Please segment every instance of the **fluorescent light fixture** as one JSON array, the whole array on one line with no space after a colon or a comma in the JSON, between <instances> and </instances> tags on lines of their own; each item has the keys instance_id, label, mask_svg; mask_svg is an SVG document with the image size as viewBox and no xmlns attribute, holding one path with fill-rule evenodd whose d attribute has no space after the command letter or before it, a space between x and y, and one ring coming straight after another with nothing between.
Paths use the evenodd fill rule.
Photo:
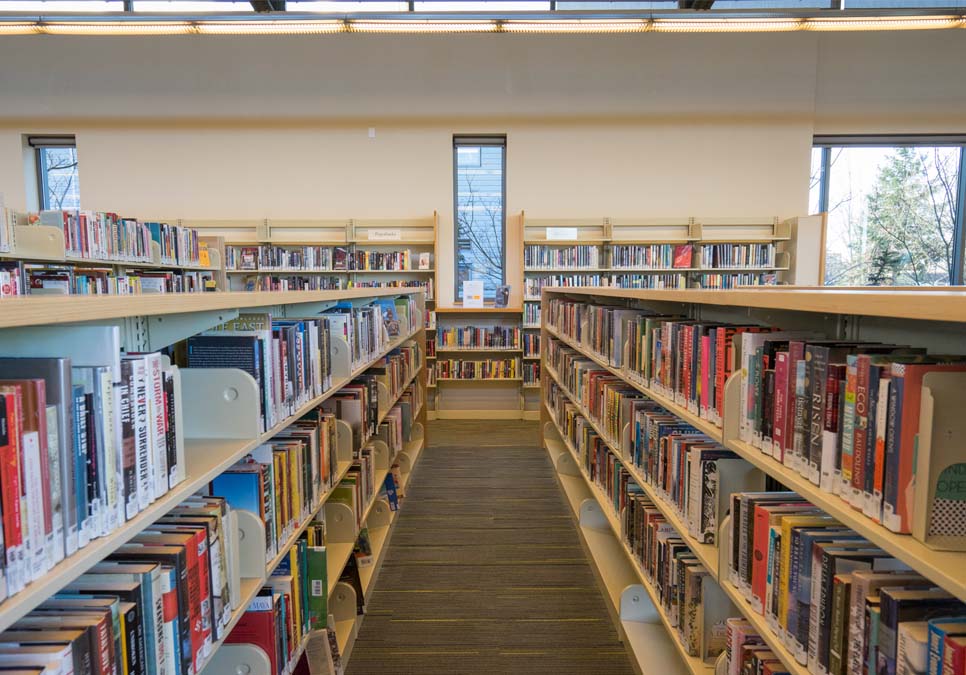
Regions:
<instances>
[{"instance_id":1,"label":"fluorescent light fixture","mask_svg":"<svg viewBox=\"0 0 966 675\"><path fill-rule=\"evenodd\" d=\"M105 22L101 21L93 22L54 22L37 23L35 32L50 35L112 35L116 36L131 35L182 35L194 32L193 27L190 23L181 21L171 22Z\"/></svg>"},{"instance_id":2,"label":"fluorescent light fixture","mask_svg":"<svg viewBox=\"0 0 966 675\"><path fill-rule=\"evenodd\" d=\"M38 27L36 23L0 23L0 35L20 35L35 34L39 32Z\"/></svg>"},{"instance_id":3,"label":"fluorescent light fixture","mask_svg":"<svg viewBox=\"0 0 966 675\"><path fill-rule=\"evenodd\" d=\"M704 19L682 20L659 19L653 21L651 28L652 32L679 33L743 32L788 32L802 29L802 21L795 19Z\"/></svg>"},{"instance_id":4,"label":"fluorescent light fixture","mask_svg":"<svg viewBox=\"0 0 966 675\"><path fill-rule=\"evenodd\" d=\"M371 33L470 33L493 32L498 31L498 23L491 21L426 21L415 19L405 19L403 20L368 20L352 21L348 23L348 32Z\"/></svg>"},{"instance_id":5,"label":"fluorescent light fixture","mask_svg":"<svg viewBox=\"0 0 966 675\"><path fill-rule=\"evenodd\" d=\"M881 31L904 30L928 30L962 28L966 27L966 16L945 16L899 17L875 17L863 18L853 17L831 18L817 17L803 20L803 29L811 31Z\"/></svg>"},{"instance_id":6,"label":"fluorescent light fixture","mask_svg":"<svg viewBox=\"0 0 966 675\"><path fill-rule=\"evenodd\" d=\"M345 23L340 20L321 20L317 21L226 21L222 22L206 21L195 22L192 26L194 33L209 35L285 35L328 34L345 32L346 28Z\"/></svg>"},{"instance_id":7,"label":"fluorescent light fixture","mask_svg":"<svg viewBox=\"0 0 966 675\"><path fill-rule=\"evenodd\" d=\"M619 33L642 32L647 30L650 22L645 19L611 20L527 21L506 20L501 23L501 32L518 33Z\"/></svg>"}]
</instances>

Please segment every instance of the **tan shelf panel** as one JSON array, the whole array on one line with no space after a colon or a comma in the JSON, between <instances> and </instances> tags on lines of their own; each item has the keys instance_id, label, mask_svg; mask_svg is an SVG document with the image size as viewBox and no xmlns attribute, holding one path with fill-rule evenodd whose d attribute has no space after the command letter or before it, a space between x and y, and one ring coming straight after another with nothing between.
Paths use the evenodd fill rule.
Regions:
<instances>
[{"instance_id":1,"label":"tan shelf panel","mask_svg":"<svg viewBox=\"0 0 966 675\"><path fill-rule=\"evenodd\" d=\"M966 289L938 289L932 288L904 289L887 292L860 288L770 287L759 287L754 289L709 290L705 289L670 290L647 290L600 288L548 288L546 292L577 296L584 295L646 301L654 301L776 309L829 314L886 317L900 319L929 320L966 323Z\"/></svg>"},{"instance_id":2,"label":"tan shelf panel","mask_svg":"<svg viewBox=\"0 0 966 675\"><path fill-rule=\"evenodd\" d=\"M436 352L459 352L480 353L484 352L497 353L503 353L522 352L522 346L506 347L453 347L436 345Z\"/></svg>"},{"instance_id":3,"label":"tan shelf panel","mask_svg":"<svg viewBox=\"0 0 966 675\"><path fill-rule=\"evenodd\" d=\"M131 296L19 296L0 300L0 328L71 323L141 316L154 316L235 309L246 309L270 306L406 295L421 292L417 289L401 288L354 288L350 289L323 291L273 291L170 294L151 294Z\"/></svg>"}]
</instances>

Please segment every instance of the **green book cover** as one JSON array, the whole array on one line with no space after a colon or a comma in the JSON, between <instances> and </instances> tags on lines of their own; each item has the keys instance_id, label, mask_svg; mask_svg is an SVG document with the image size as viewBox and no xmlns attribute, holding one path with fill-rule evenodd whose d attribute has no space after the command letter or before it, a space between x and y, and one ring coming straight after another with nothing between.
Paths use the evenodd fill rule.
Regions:
<instances>
[{"instance_id":1,"label":"green book cover","mask_svg":"<svg viewBox=\"0 0 966 675\"><path fill-rule=\"evenodd\" d=\"M306 547L306 585L309 591L308 608L309 626L310 630L318 630L326 628L327 618L327 596L328 588L326 547Z\"/></svg>"}]
</instances>

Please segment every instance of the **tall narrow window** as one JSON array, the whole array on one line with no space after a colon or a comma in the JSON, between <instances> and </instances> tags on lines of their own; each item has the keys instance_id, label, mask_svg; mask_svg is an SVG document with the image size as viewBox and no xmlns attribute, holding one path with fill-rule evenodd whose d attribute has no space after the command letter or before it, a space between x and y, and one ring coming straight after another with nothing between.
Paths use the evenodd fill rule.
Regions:
<instances>
[{"instance_id":1,"label":"tall narrow window","mask_svg":"<svg viewBox=\"0 0 966 675\"><path fill-rule=\"evenodd\" d=\"M497 287L505 282L505 198L506 136L465 137L455 136L454 143L455 264L456 298L462 298L462 283L467 280L482 280L484 284L484 299L494 299Z\"/></svg>"},{"instance_id":2,"label":"tall narrow window","mask_svg":"<svg viewBox=\"0 0 966 675\"><path fill-rule=\"evenodd\" d=\"M817 138L812 159L810 207L828 213L825 247L825 285L922 286L958 285L963 283L963 220L961 200L963 189L964 139L931 137L911 138Z\"/></svg>"},{"instance_id":3,"label":"tall narrow window","mask_svg":"<svg viewBox=\"0 0 966 675\"><path fill-rule=\"evenodd\" d=\"M38 194L41 210L76 210L80 208L78 162L75 138L71 136L44 137L32 136L28 140L31 147L35 148L38 179Z\"/></svg>"}]
</instances>

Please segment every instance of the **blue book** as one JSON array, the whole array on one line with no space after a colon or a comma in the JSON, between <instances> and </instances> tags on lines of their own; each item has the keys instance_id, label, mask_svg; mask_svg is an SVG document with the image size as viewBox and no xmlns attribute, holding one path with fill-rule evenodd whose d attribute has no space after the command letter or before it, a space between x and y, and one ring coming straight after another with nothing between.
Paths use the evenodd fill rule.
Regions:
<instances>
[{"instance_id":1,"label":"blue book","mask_svg":"<svg viewBox=\"0 0 966 675\"><path fill-rule=\"evenodd\" d=\"M221 474L211 481L211 494L225 498L232 509L244 509L262 518L264 516L262 474L254 464L252 470L234 471L230 470Z\"/></svg>"},{"instance_id":2,"label":"blue book","mask_svg":"<svg viewBox=\"0 0 966 675\"><path fill-rule=\"evenodd\" d=\"M397 511L399 506L398 500L398 496L394 477L391 471L387 473L384 483L384 488L386 495L386 497L392 511Z\"/></svg>"},{"instance_id":3,"label":"blue book","mask_svg":"<svg viewBox=\"0 0 966 675\"><path fill-rule=\"evenodd\" d=\"M945 640L947 634L957 635L966 633L966 616L956 616L952 617L943 617L930 620L928 624L928 660L927 675L942 675Z\"/></svg>"}]
</instances>

